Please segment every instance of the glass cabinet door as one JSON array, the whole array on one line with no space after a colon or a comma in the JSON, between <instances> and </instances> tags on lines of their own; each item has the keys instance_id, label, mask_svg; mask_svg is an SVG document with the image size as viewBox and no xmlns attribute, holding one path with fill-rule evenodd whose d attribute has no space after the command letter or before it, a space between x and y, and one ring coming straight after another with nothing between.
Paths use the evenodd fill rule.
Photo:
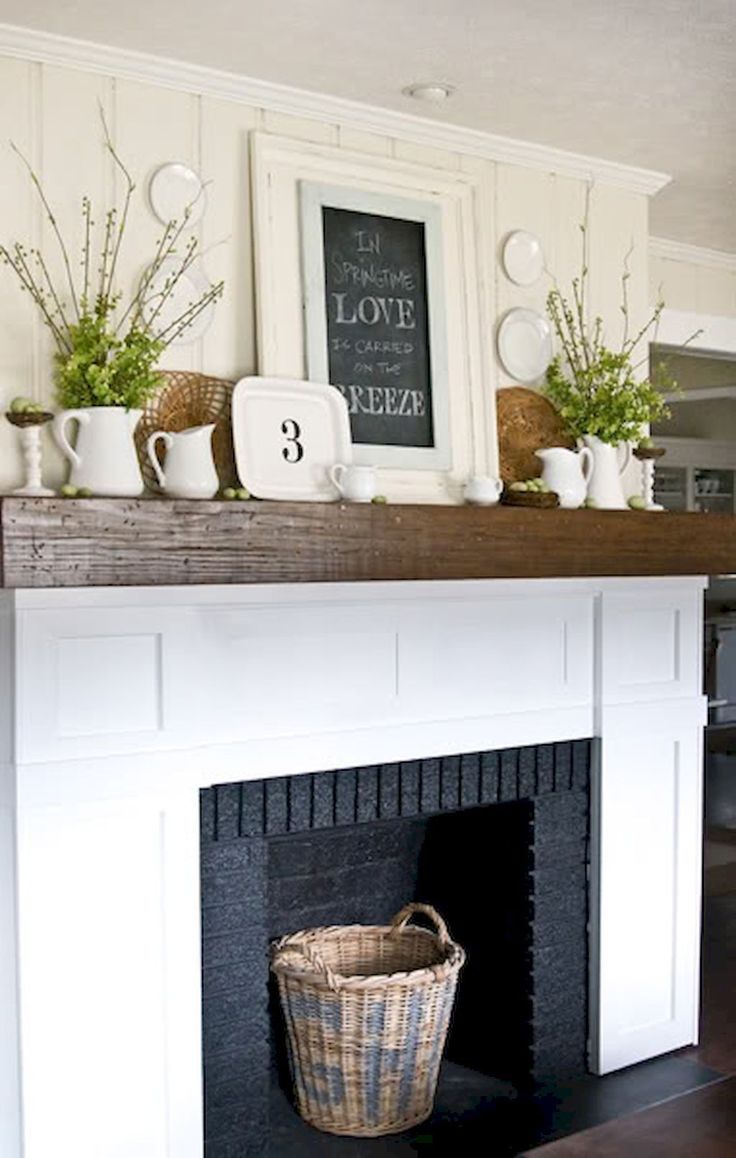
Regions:
<instances>
[{"instance_id":1,"label":"glass cabinet door","mask_svg":"<svg viewBox=\"0 0 736 1158\"><path fill-rule=\"evenodd\" d=\"M734 471L725 469L714 469L696 468L694 472L693 493L693 510L715 513L732 513L734 509Z\"/></svg>"},{"instance_id":2,"label":"glass cabinet door","mask_svg":"<svg viewBox=\"0 0 736 1158\"><path fill-rule=\"evenodd\" d=\"M684 511L688 509L688 473L686 467L669 467L656 465L654 484L654 494L655 502L661 505L667 510Z\"/></svg>"}]
</instances>

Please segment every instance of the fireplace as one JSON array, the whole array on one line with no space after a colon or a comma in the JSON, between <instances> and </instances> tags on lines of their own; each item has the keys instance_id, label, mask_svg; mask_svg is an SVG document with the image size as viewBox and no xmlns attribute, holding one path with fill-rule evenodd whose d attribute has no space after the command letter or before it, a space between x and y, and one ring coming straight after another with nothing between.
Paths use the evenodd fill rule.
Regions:
<instances>
[{"instance_id":1,"label":"fireplace","mask_svg":"<svg viewBox=\"0 0 736 1158\"><path fill-rule=\"evenodd\" d=\"M519 1088L580 1076L586 1068L587 1012L588 831L590 743L578 741L221 785L201 793L204 1114L206 1158L280 1158L278 1121L272 1133L270 1117L288 1114L283 1099L270 1106L273 1081L288 1085L277 999L268 982L268 942L278 936L318 924L385 923L410 899L427 901L446 917L454 937L468 950L468 962L461 976L447 1057L458 1066L509 1081ZM283 1126L292 1146L294 1123Z\"/></svg>"},{"instance_id":2,"label":"fireplace","mask_svg":"<svg viewBox=\"0 0 736 1158\"><path fill-rule=\"evenodd\" d=\"M700 688L702 580L661 578L314 584L4 591L0 607L0 1151L13 1158L203 1158L241 1158L271 1135L273 1158L305 1152L291 1127L305 1129L276 1088L269 1132L267 1085L278 1063L267 1000L266 947L270 937L314 922L385 919L412 896L435 900L458 940L493 969L496 1019L484 1042L474 1030L479 1005L467 967L438 1105L580 1072L587 1056L593 1074L605 1073L697 1041L700 848L700 757L705 707ZM310 851L324 880L323 904L306 905L298 867ZM381 858L369 903L335 883L360 878ZM234 965L248 982L258 975L260 998L244 1005ZM254 1104L243 1097L245 1069L261 1087ZM250 949L241 923L258 911ZM501 946L473 940L501 928ZM359 862L339 876L347 846ZM439 869L436 849L458 848ZM260 1043L257 1067L241 1052ZM329 1152L347 1158L351 1150L338 1140ZM217 892L229 879L233 904ZM586 898L590 928L586 986Z\"/></svg>"}]
</instances>

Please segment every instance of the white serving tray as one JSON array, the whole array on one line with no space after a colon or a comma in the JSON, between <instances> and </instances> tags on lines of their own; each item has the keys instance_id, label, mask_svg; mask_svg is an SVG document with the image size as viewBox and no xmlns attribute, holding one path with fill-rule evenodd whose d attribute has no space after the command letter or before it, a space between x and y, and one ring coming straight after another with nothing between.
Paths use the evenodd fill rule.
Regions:
<instances>
[{"instance_id":1,"label":"white serving tray","mask_svg":"<svg viewBox=\"0 0 736 1158\"><path fill-rule=\"evenodd\" d=\"M314 382L272 377L245 377L235 385L232 400L232 425L236 465L241 482L256 497L275 500L328 502L339 499L339 493L329 477L329 468L336 463L351 464L352 448L347 404L339 390L332 386Z\"/></svg>"}]
</instances>

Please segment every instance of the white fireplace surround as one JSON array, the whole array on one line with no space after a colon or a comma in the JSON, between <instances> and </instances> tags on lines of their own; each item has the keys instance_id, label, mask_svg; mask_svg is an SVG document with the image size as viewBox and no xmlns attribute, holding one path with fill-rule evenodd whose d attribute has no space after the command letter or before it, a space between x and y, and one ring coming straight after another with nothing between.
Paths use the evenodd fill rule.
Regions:
<instances>
[{"instance_id":1,"label":"white fireplace surround","mask_svg":"<svg viewBox=\"0 0 736 1158\"><path fill-rule=\"evenodd\" d=\"M597 736L592 805L591 1070L600 1073L697 1041L700 924L701 746L706 705L700 691L702 578L680 579L541 580L279 586L5 591L0 599L0 1152L6 1158L202 1158L198 790L213 783Z\"/></svg>"}]
</instances>

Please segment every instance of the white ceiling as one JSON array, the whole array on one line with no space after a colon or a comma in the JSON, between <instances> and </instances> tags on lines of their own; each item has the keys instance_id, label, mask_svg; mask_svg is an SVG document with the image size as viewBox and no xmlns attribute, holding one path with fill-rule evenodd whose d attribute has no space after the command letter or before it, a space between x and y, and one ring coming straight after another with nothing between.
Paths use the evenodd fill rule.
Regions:
<instances>
[{"instance_id":1,"label":"white ceiling","mask_svg":"<svg viewBox=\"0 0 736 1158\"><path fill-rule=\"evenodd\" d=\"M125 0L116 4L90 0L0 0L0 21L191 62L443 120L499 134L670 173L675 180L652 201L652 234L736 253L736 0ZM432 78L456 85L457 93L439 108L422 105L400 94L405 85Z\"/></svg>"}]
</instances>

